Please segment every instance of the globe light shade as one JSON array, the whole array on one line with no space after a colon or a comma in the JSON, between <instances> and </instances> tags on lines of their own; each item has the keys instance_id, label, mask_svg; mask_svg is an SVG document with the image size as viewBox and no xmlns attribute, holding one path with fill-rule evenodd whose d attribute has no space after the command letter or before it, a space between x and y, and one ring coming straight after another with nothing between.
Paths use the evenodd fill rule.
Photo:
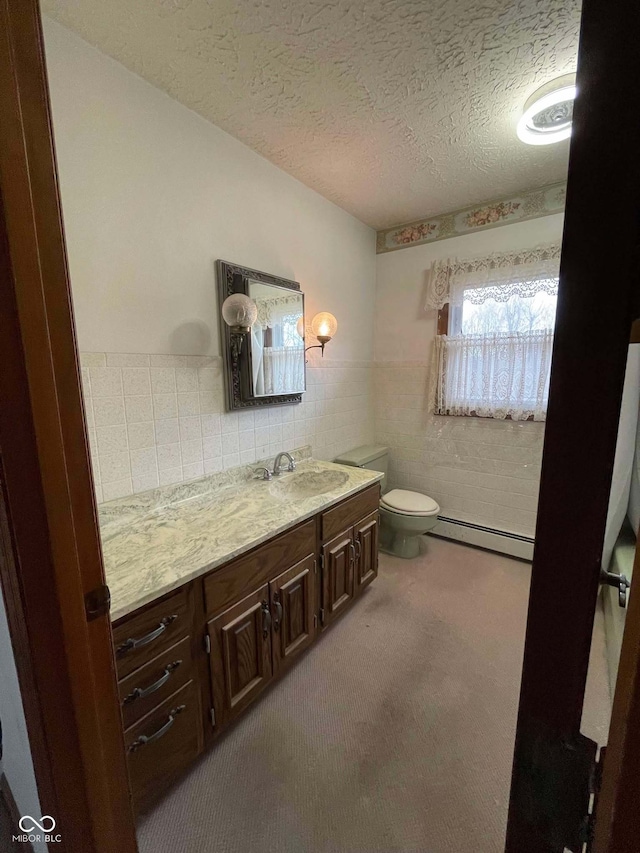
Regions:
<instances>
[{"instance_id":1,"label":"globe light shade","mask_svg":"<svg viewBox=\"0 0 640 853\"><path fill-rule=\"evenodd\" d=\"M223 318L227 325L234 331L247 333L255 322L257 318L258 311L255 302L246 295L241 293L235 293L226 298L222 306L222 312Z\"/></svg>"},{"instance_id":2,"label":"globe light shade","mask_svg":"<svg viewBox=\"0 0 640 853\"><path fill-rule=\"evenodd\" d=\"M327 341L334 337L338 327L337 319L330 313L326 312L322 312L315 315L311 323L312 333L320 340Z\"/></svg>"},{"instance_id":3,"label":"globe light shade","mask_svg":"<svg viewBox=\"0 0 640 853\"><path fill-rule=\"evenodd\" d=\"M305 331L304 316L300 316L297 322L296 327L296 332L303 341L305 336Z\"/></svg>"}]
</instances>

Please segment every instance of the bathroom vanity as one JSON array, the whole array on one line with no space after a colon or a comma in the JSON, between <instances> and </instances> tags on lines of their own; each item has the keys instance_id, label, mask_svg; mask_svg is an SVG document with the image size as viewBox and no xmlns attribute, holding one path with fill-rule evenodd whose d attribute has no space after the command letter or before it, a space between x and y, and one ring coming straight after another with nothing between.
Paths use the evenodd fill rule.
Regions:
<instances>
[{"instance_id":1,"label":"bathroom vanity","mask_svg":"<svg viewBox=\"0 0 640 853\"><path fill-rule=\"evenodd\" d=\"M212 478L114 502L101 508L105 565L113 602L113 630L125 742L135 808L140 813L241 714L315 642L324 629L349 608L378 572L379 473L308 460L299 464L298 470L266 482L253 480L218 482Z\"/></svg>"}]
</instances>

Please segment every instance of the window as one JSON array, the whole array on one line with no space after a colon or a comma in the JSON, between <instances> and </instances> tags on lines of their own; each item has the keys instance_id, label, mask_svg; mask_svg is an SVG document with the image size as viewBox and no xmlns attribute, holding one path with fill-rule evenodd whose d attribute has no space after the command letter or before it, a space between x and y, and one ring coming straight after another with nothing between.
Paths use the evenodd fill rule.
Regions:
<instances>
[{"instance_id":1,"label":"window","mask_svg":"<svg viewBox=\"0 0 640 853\"><path fill-rule=\"evenodd\" d=\"M553 337L558 291L558 248L551 258L545 257L534 263L515 263L512 256L495 256L475 262L448 262L446 284L440 283L440 312L432 368L434 413L449 415L541 420L546 418Z\"/></svg>"}]
</instances>

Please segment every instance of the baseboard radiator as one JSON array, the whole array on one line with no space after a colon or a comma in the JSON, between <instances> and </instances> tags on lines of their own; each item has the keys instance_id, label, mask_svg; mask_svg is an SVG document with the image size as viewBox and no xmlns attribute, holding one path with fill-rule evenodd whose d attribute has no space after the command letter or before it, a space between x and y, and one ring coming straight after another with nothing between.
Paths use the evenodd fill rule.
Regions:
<instances>
[{"instance_id":1,"label":"baseboard radiator","mask_svg":"<svg viewBox=\"0 0 640 853\"><path fill-rule=\"evenodd\" d=\"M531 561L533 557L534 538L533 538L447 517L439 516L437 525L426 535L433 535L462 542L466 544L494 551L525 560Z\"/></svg>"}]
</instances>

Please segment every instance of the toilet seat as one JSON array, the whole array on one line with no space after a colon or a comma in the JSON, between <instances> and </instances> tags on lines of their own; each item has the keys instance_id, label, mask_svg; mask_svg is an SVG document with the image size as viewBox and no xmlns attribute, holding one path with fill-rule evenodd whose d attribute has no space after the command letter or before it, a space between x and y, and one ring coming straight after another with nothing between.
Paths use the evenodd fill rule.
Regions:
<instances>
[{"instance_id":1,"label":"toilet seat","mask_svg":"<svg viewBox=\"0 0 640 853\"><path fill-rule=\"evenodd\" d=\"M400 489L393 489L381 497L381 507L389 511L402 515L421 517L427 517L437 515L440 510L439 504L431 498L423 494L411 491Z\"/></svg>"}]
</instances>

